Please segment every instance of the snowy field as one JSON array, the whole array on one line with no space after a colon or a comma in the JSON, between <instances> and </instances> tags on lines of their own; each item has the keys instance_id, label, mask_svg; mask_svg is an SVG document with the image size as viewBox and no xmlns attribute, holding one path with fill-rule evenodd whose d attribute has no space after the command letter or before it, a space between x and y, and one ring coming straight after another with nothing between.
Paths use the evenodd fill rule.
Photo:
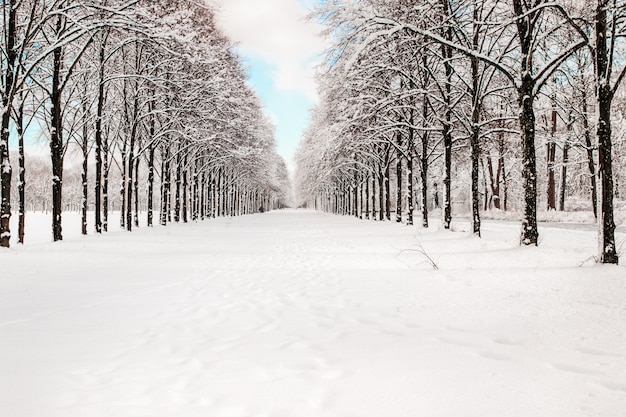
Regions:
<instances>
[{"instance_id":1,"label":"snowy field","mask_svg":"<svg viewBox=\"0 0 626 417\"><path fill-rule=\"evenodd\" d=\"M518 223L485 222L483 240L468 237L466 224L456 222L453 233L302 211L291 210L185 225L139 229L130 234L119 230L102 236L78 237L79 221L67 214L64 243L50 244L48 218L30 216L31 237L27 245L0 252L0 417L10 417L480 417L622 417L626 409L626 267L596 266L591 258L596 252L595 232L542 227L540 248L518 247ZM625 233L616 236L624 249Z\"/></svg>"}]
</instances>

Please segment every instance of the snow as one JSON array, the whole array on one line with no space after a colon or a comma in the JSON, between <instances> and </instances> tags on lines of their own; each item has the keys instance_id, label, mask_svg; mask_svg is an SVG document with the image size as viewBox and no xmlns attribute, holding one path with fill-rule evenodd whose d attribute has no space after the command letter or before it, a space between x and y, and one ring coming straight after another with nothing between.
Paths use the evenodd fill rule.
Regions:
<instances>
[{"instance_id":1,"label":"snow","mask_svg":"<svg viewBox=\"0 0 626 417\"><path fill-rule=\"evenodd\" d=\"M519 247L519 224L484 220L482 240L472 237L469 222L453 222L453 231L411 227L389 222L371 222L307 211L292 210L222 219L82 237L78 214L64 213L65 242L50 243L50 216L29 214L27 244L0 251L0 416L129 417L151 416L282 417L480 416L485 417L620 417L626 405L626 267L595 265L595 231L540 227L540 247ZM621 231L617 234L618 246L626 237Z\"/></svg>"}]
</instances>

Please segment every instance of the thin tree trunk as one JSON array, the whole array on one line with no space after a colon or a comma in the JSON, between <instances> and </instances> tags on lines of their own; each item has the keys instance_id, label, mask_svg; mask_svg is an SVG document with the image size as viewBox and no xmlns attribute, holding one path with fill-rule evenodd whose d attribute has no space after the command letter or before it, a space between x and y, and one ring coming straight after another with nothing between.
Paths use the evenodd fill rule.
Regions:
<instances>
[{"instance_id":1,"label":"thin tree trunk","mask_svg":"<svg viewBox=\"0 0 626 417\"><path fill-rule=\"evenodd\" d=\"M445 44L441 45L444 62L445 76L445 84L443 101L445 108L445 118L442 128L442 134L444 142L444 161L445 169L443 182L444 184L444 200L443 221L444 229L450 229L452 217L451 206L451 194L452 140L452 109L451 96L453 67L451 62L453 53L451 47ZM442 0L442 4L446 17L451 15L449 0ZM452 42L452 29L449 25L445 30L444 38Z\"/></svg>"},{"instance_id":2,"label":"thin tree trunk","mask_svg":"<svg viewBox=\"0 0 626 417\"><path fill-rule=\"evenodd\" d=\"M563 161L561 173L561 185L560 190L559 211L565 211L565 203L567 192L567 170L569 162L569 158L570 140L572 133L573 127L573 123L572 118L570 113L569 123L567 129L569 133L563 147Z\"/></svg>"},{"instance_id":3,"label":"thin tree trunk","mask_svg":"<svg viewBox=\"0 0 626 417\"><path fill-rule=\"evenodd\" d=\"M102 141L103 163L103 180L102 185L103 201L102 205L103 223L103 231L107 232L108 230L109 197L108 193L109 185L109 173L110 169L109 156L109 149L108 138L105 134Z\"/></svg>"},{"instance_id":4,"label":"thin tree trunk","mask_svg":"<svg viewBox=\"0 0 626 417\"><path fill-rule=\"evenodd\" d=\"M422 194L421 198L422 212L422 228L429 228L428 209L428 176L429 164L428 157L429 135L427 130L425 129L428 118L428 113L429 101L426 92L423 97L422 110L422 123L424 124L424 128L421 139L422 145L421 162L420 160L421 170L421 176ZM426 66L426 57L424 56L423 61Z\"/></svg>"},{"instance_id":5,"label":"thin tree trunk","mask_svg":"<svg viewBox=\"0 0 626 417\"><path fill-rule=\"evenodd\" d=\"M588 104L586 90L582 88L582 120L584 131L585 145L587 156L588 168L590 175L591 200L594 216L597 220L598 215L597 208L597 200L598 202L597 193L596 168L594 154L594 147L592 143L591 132L588 116Z\"/></svg>"},{"instance_id":6,"label":"thin tree trunk","mask_svg":"<svg viewBox=\"0 0 626 417\"><path fill-rule=\"evenodd\" d=\"M548 172L547 191L547 211L556 210L556 182L555 173L556 151L556 143L555 138L557 126L557 116L555 98L553 95L552 99L553 103L552 105L551 118L550 139L547 145L547 168Z\"/></svg>"},{"instance_id":7,"label":"thin tree trunk","mask_svg":"<svg viewBox=\"0 0 626 417\"><path fill-rule=\"evenodd\" d=\"M87 84L85 81L85 88L83 101L82 105L83 115L82 142L83 159L82 166L82 231L81 229L82 235L87 235L87 224L88 202L88 165L89 151L88 134L87 115L88 111L87 98L87 90L86 86Z\"/></svg>"},{"instance_id":8,"label":"thin tree trunk","mask_svg":"<svg viewBox=\"0 0 626 417\"><path fill-rule=\"evenodd\" d=\"M153 227L154 193L154 170L155 148L154 144L152 142L149 146L148 153L148 188L147 192L148 196L147 207L147 227ZM150 141L154 136L154 121L152 118L150 125Z\"/></svg>"},{"instance_id":9,"label":"thin tree trunk","mask_svg":"<svg viewBox=\"0 0 626 417\"><path fill-rule=\"evenodd\" d=\"M183 165L183 185L182 208L182 219L184 223L188 223L188 186L189 188L188 179L188 171L187 162L188 158L186 153L185 155Z\"/></svg>"},{"instance_id":10,"label":"thin tree trunk","mask_svg":"<svg viewBox=\"0 0 626 417\"><path fill-rule=\"evenodd\" d=\"M367 173L365 179L365 218L369 220L370 218L370 178L369 173Z\"/></svg>"},{"instance_id":11,"label":"thin tree trunk","mask_svg":"<svg viewBox=\"0 0 626 417\"><path fill-rule=\"evenodd\" d=\"M175 181L176 183L175 196L174 221L178 223L180 221L181 203L181 144L179 141L177 154L176 159L176 174Z\"/></svg>"},{"instance_id":12,"label":"thin tree trunk","mask_svg":"<svg viewBox=\"0 0 626 417\"><path fill-rule=\"evenodd\" d=\"M169 151L170 147L169 144L163 144L161 148L161 201L160 220L160 224L164 226L168 224L168 211L169 191L168 187L169 175Z\"/></svg>"},{"instance_id":13,"label":"thin tree trunk","mask_svg":"<svg viewBox=\"0 0 626 417\"><path fill-rule=\"evenodd\" d=\"M121 166L122 170L120 184L120 227L125 230L126 226L126 188L128 172L128 168L127 145L127 141L125 138L123 141L123 146L121 152Z\"/></svg>"},{"instance_id":14,"label":"thin tree trunk","mask_svg":"<svg viewBox=\"0 0 626 417\"><path fill-rule=\"evenodd\" d=\"M51 122L50 142L52 169L53 180L52 181L52 225L53 241L57 241L62 240L62 197L63 175L63 148L61 96L61 79L62 57L63 54L62 47L57 47L53 53L53 64L51 94L51 106L50 110ZM61 33L63 22L63 18L60 14L57 18L56 31L57 34Z\"/></svg>"},{"instance_id":15,"label":"thin tree trunk","mask_svg":"<svg viewBox=\"0 0 626 417\"><path fill-rule=\"evenodd\" d=\"M391 199L390 178L391 166L389 159L389 152L386 159L386 164L384 176L385 194L385 218L389 221L391 221Z\"/></svg>"},{"instance_id":16,"label":"thin tree trunk","mask_svg":"<svg viewBox=\"0 0 626 417\"><path fill-rule=\"evenodd\" d=\"M384 205L384 173L382 167L379 168L378 179L378 193L379 213L378 217L379 221L383 221L384 219L385 214Z\"/></svg>"},{"instance_id":17,"label":"thin tree trunk","mask_svg":"<svg viewBox=\"0 0 626 417\"><path fill-rule=\"evenodd\" d=\"M139 227L139 212L140 208L139 187L139 174L140 160L139 155L135 157L134 169L135 169L133 186L134 192L134 207L133 220L135 227ZM141 148L140 141L138 147Z\"/></svg>"},{"instance_id":18,"label":"thin tree trunk","mask_svg":"<svg viewBox=\"0 0 626 417\"><path fill-rule=\"evenodd\" d=\"M19 206L18 231L18 243L23 244L25 239L25 221L26 213L25 206L26 170L25 164L24 133L24 98L22 94L20 98L20 103L17 109L16 127L19 145L19 171L18 184Z\"/></svg>"},{"instance_id":19,"label":"thin tree trunk","mask_svg":"<svg viewBox=\"0 0 626 417\"><path fill-rule=\"evenodd\" d=\"M397 147L398 145L396 156L396 171L397 183L396 206L396 222L400 223L402 220L402 186L403 188L402 179L402 159L403 157L401 149L402 143L402 137L401 133L397 133Z\"/></svg>"},{"instance_id":20,"label":"thin tree trunk","mask_svg":"<svg viewBox=\"0 0 626 417\"><path fill-rule=\"evenodd\" d=\"M104 95L105 77L106 45L109 31L105 30L102 35L99 46L99 53L98 90L96 112L95 129L94 133L95 141L95 204L94 208L95 216L95 229L96 233L102 233L102 218L101 214L102 208L102 155L103 148L102 139L103 132L102 121L104 115L105 93Z\"/></svg>"}]
</instances>

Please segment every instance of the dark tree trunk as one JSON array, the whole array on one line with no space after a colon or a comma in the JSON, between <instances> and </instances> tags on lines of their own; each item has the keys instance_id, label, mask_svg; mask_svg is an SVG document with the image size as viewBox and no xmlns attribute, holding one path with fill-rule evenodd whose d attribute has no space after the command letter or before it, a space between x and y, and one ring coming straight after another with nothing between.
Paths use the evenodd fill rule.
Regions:
<instances>
[{"instance_id":1,"label":"dark tree trunk","mask_svg":"<svg viewBox=\"0 0 626 417\"><path fill-rule=\"evenodd\" d=\"M385 171L384 175L385 195L385 218L389 221L391 221L391 197L390 180L390 176L391 170L389 158L389 151L388 149Z\"/></svg>"},{"instance_id":2,"label":"dark tree trunk","mask_svg":"<svg viewBox=\"0 0 626 417\"><path fill-rule=\"evenodd\" d=\"M183 181L182 210L182 219L184 223L188 223L188 188L189 186L188 181L187 154L185 154L183 165Z\"/></svg>"},{"instance_id":3,"label":"dark tree trunk","mask_svg":"<svg viewBox=\"0 0 626 417\"><path fill-rule=\"evenodd\" d=\"M87 116L88 110L86 84L85 82L84 100L82 104L83 116L82 141L83 162L82 163L82 227L81 231L82 235L87 235L88 196L88 164L89 152L88 133Z\"/></svg>"},{"instance_id":4,"label":"dark tree trunk","mask_svg":"<svg viewBox=\"0 0 626 417\"><path fill-rule=\"evenodd\" d=\"M18 136L19 156L19 171L18 184L19 206L18 231L18 243L23 244L25 239L25 221L26 213L25 206L26 170L25 164L24 133L24 99L21 95L19 107L17 108L16 127Z\"/></svg>"},{"instance_id":5,"label":"dark tree trunk","mask_svg":"<svg viewBox=\"0 0 626 417\"><path fill-rule=\"evenodd\" d=\"M445 81L443 102L445 107L445 118L442 128L442 135L444 143L444 161L445 169L443 182L444 184L444 200L443 221L444 229L450 229L452 216L451 207L451 189L452 145L452 105L451 101L452 81L452 76L453 72L452 61L453 52L451 47L443 43L441 46L444 61L445 77ZM444 13L446 17L451 15L449 0L442 0L442 5L444 9ZM444 36L446 40L452 41L452 28L449 26L444 29Z\"/></svg>"},{"instance_id":6,"label":"dark tree trunk","mask_svg":"<svg viewBox=\"0 0 626 417\"><path fill-rule=\"evenodd\" d=\"M414 109L413 104L409 110L409 123L407 143L407 185L407 225L412 226L414 223L414 176L413 172L414 158L414 151L415 129L413 128L414 118Z\"/></svg>"},{"instance_id":7,"label":"dark tree trunk","mask_svg":"<svg viewBox=\"0 0 626 417\"><path fill-rule=\"evenodd\" d=\"M102 120L104 114L105 94L104 94L105 80L106 42L108 37L108 31L104 31L99 46L98 93L97 98L95 128L94 134L95 140L95 196L94 200L95 224L95 229L96 233L102 233L102 219L101 215L102 209L102 149L102 137L103 133Z\"/></svg>"},{"instance_id":8,"label":"dark tree trunk","mask_svg":"<svg viewBox=\"0 0 626 417\"><path fill-rule=\"evenodd\" d=\"M480 134L478 125L476 122L472 131L470 140L471 142L471 198L472 220L472 232L474 236L481 236L480 202L479 191L479 175L480 149ZM477 109L474 109L474 113L478 113Z\"/></svg>"},{"instance_id":9,"label":"dark tree trunk","mask_svg":"<svg viewBox=\"0 0 626 417\"><path fill-rule=\"evenodd\" d=\"M422 228L429 228L428 209L428 175L429 165L428 156L429 136L428 131L424 129L421 140L422 142L422 149L420 165L421 171L421 183L422 193L421 197L422 215ZM422 112L423 122L425 125L428 118L428 106L429 108L428 96L424 93ZM424 57L424 63L427 61Z\"/></svg>"},{"instance_id":10,"label":"dark tree trunk","mask_svg":"<svg viewBox=\"0 0 626 417\"><path fill-rule=\"evenodd\" d=\"M570 119L568 125L568 137L565 142L563 148L563 156L562 161L563 161L561 173L561 185L560 189L559 210L561 212L565 211L565 203L567 192L567 172L569 161L570 138L571 138L573 128L572 125L572 118L570 113Z\"/></svg>"},{"instance_id":11,"label":"dark tree trunk","mask_svg":"<svg viewBox=\"0 0 626 417\"><path fill-rule=\"evenodd\" d=\"M480 70L478 58L472 56L470 59L471 64L472 82L471 92L472 98L472 128L470 140L471 154L471 199L472 221L472 232L474 236L481 237L481 230L479 186L479 165L481 153L480 144L480 114L482 106L480 94ZM475 4L473 12L474 22L472 42L473 49L477 51L479 48L479 27L477 23L479 19L479 11Z\"/></svg>"},{"instance_id":12,"label":"dark tree trunk","mask_svg":"<svg viewBox=\"0 0 626 417\"><path fill-rule=\"evenodd\" d=\"M500 181L502 170L502 158L498 157L498 165L494 174L493 164L493 160L490 155L487 159L487 163L489 176L489 180L493 204L495 209L501 209L500 194Z\"/></svg>"},{"instance_id":13,"label":"dark tree trunk","mask_svg":"<svg viewBox=\"0 0 626 417\"><path fill-rule=\"evenodd\" d=\"M591 132L588 116L588 105L586 89L582 89L582 120L584 131L585 144L587 155L588 168L590 175L591 200L594 216L597 220L598 215L597 208L597 200L598 202L597 193L596 170L594 155L594 147L592 143Z\"/></svg>"},{"instance_id":14,"label":"dark tree trunk","mask_svg":"<svg viewBox=\"0 0 626 417\"><path fill-rule=\"evenodd\" d=\"M371 207L371 218L372 220L376 220L376 179L374 174L372 171L371 186L371 201L370 199Z\"/></svg>"},{"instance_id":15,"label":"dark tree trunk","mask_svg":"<svg viewBox=\"0 0 626 417\"><path fill-rule=\"evenodd\" d=\"M192 200L192 221L197 221L199 217L199 213L200 209L199 204L200 204L199 193L199 173L198 175L199 158L196 157L195 161L193 174L192 179L193 183Z\"/></svg>"},{"instance_id":16,"label":"dark tree trunk","mask_svg":"<svg viewBox=\"0 0 626 417\"><path fill-rule=\"evenodd\" d=\"M61 96L61 79L62 57L63 54L62 47L57 47L53 53L53 64L51 94L51 106L50 110L51 124L50 141L52 172L53 177L52 184L52 225L53 241L57 241L62 240L62 196L63 174L63 148ZM61 33L63 22L63 16L58 16L56 25L57 33Z\"/></svg>"},{"instance_id":17,"label":"dark tree trunk","mask_svg":"<svg viewBox=\"0 0 626 417\"><path fill-rule=\"evenodd\" d=\"M381 166L378 173L378 201L379 213L378 217L379 221L383 221L385 216L384 203L384 172Z\"/></svg>"},{"instance_id":18,"label":"dark tree trunk","mask_svg":"<svg viewBox=\"0 0 626 417\"><path fill-rule=\"evenodd\" d=\"M533 105L534 99L532 92L532 81L526 78L523 82L523 87L519 93L520 117L520 125L522 129L522 140L523 162L522 174L524 194L524 215L522 224L521 243L525 245L538 245L537 206L536 158L535 145L535 117Z\"/></svg>"},{"instance_id":19,"label":"dark tree trunk","mask_svg":"<svg viewBox=\"0 0 626 417\"><path fill-rule=\"evenodd\" d=\"M154 170L155 148L154 143L149 144L148 155L148 179L147 202L147 227L153 227L154 193ZM152 119L150 125L150 141L154 136L154 119Z\"/></svg>"},{"instance_id":20,"label":"dark tree trunk","mask_svg":"<svg viewBox=\"0 0 626 417\"><path fill-rule=\"evenodd\" d=\"M0 194L1 198L0 205L0 247L10 247L11 188L12 172L12 168L9 157L9 130L12 101L10 95L14 87L17 56L17 52L15 47L17 31L17 8L13 1L8 1L8 5L3 7L8 7L8 19L5 30L6 42L7 51L2 53L6 55L5 69L4 76L4 91L2 91L2 110L0 132Z\"/></svg>"},{"instance_id":21,"label":"dark tree trunk","mask_svg":"<svg viewBox=\"0 0 626 417\"><path fill-rule=\"evenodd\" d=\"M537 245L539 237L537 219L537 183L535 137L534 88L536 82L532 76L533 67L534 21L538 12L526 13L521 0L512 0L516 15L520 16L517 20L517 29L520 45L520 69L521 81L518 91L519 119L520 124L522 148L522 176L524 195L524 212L520 242L525 245Z\"/></svg>"},{"instance_id":22,"label":"dark tree trunk","mask_svg":"<svg viewBox=\"0 0 626 417\"><path fill-rule=\"evenodd\" d=\"M557 125L557 116L555 100L553 96L553 105L551 115L550 139L547 145L547 168L548 172L547 191L547 211L556 210L556 183L555 172L556 150L556 146L555 137Z\"/></svg>"},{"instance_id":23,"label":"dark tree trunk","mask_svg":"<svg viewBox=\"0 0 626 417\"><path fill-rule=\"evenodd\" d=\"M499 146L499 167L501 167L502 174L503 196L503 202L502 207L504 211L507 211L508 203L508 181L506 168L504 155L505 145L503 137Z\"/></svg>"},{"instance_id":24,"label":"dark tree trunk","mask_svg":"<svg viewBox=\"0 0 626 417\"><path fill-rule=\"evenodd\" d=\"M130 119L130 130L128 152L128 165L127 182L123 180L122 183L122 188L125 182L127 184L126 193L127 197L126 202L126 227L128 231L132 231L133 217L133 196L134 170L136 161L135 153L137 130L137 118L139 103L138 92L135 90L133 94L133 107ZM123 194L124 190L121 191Z\"/></svg>"},{"instance_id":25,"label":"dark tree trunk","mask_svg":"<svg viewBox=\"0 0 626 417\"><path fill-rule=\"evenodd\" d=\"M618 264L618 256L615 238L614 208L613 204L614 192L612 161L612 152L611 109L613 93L610 83L611 75L611 63L607 45L610 41L607 37L607 9L610 1L604 0L598 0L597 4L595 26L595 59L597 106L597 121L596 132L598 147L598 172L600 192L600 197L598 214L599 234L599 262L605 264ZM617 36L615 32L616 28L613 28L613 37Z\"/></svg>"},{"instance_id":26,"label":"dark tree trunk","mask_svg":"<svg viewBox=\"0 0 626 417\"><path fill-rule=\"evenodd\" d=\"M135 170L133 182L134 196L134 205L133 222L135 227L139 227L139 212L140 208L139 189L139 176L140 158L141 157L137 156L133 159L135 160L134 165L134 170ZM138 144L139 148L141 148L141 144Z\"/></svg>"},{"instance_id":27,"label":"dark tree trunk","mask_svg":"<svg viewBox=\"0 0 626 417\"><path fill-rule=\"evenodd\" d=\"M403 157L401 149L402 143L402 135L398 131L397 136L397 141L396 164L397 190L396 199L396 222L400 223L402 220L402 186L403 188L402 179L402 157Z\"/></svg>"},{"instance_id":28,"label":"dark tree trunk","mask_svg":"<svg viewBox=\"0 0 626 417\"><path fill-rule=\"evenodd\" d=\"M207 203L208 197L210 190L210 175L208 181L206 177L206 173L202 170L200 184L201 182L200 205L200 219L205 221L207 211L206 210Z\"/></svg>"},{"instance_id":29,"label":"dark tree trunk","mask_svg":"<svg viewBox=\"0 0 626 417\"><path fill-rule=\"evenodd\" d=\"M182 163L181 154L181 145L179 141L177 154L176 159L176 175L175 180L176 184L175 195L174 221L178 223L180 221L181 207L181 167Z\"/></svg>"},{"instance_id":30,"label":"dark tree trunk","mask_svg":"<svg viewBox=\"0 0 626 417\"><path fill-rule=\"evenodd\" d=\"M369 173L367 173L365 179L365 218L369 220L370 218L370 180Z\"/></svg>"},{"instance_id":31,"label":"dark tree trunk","mask_svg":"<svg viewBox=\"0 0 626 417\"><path fill-rule=\"evenodd\" d=\"M170 154L169 150L170 148L169 144L163 144L161 150L161 201L160 220L160 224L164 226L168 224L169 196L169 169L170 167L169 162Z\"/></svg>"},{"instance_id":32,"label":"dark tree trunk","mask_svg":"<svg viewBox=\"0 0 626 417\"><path fill-rule=\"evenodd\" d=\"M119 195L120 193L120 227L124 230L126 227L126 210L127 206L126 197L126 191L128 172L128 153L127 155L128 148L127 139L123 139L123 146L121 152L121 170L122 168Z\"/></svg>"},{"instance_id":33,"label":"dark tree trunk","mask_svg":"<svg viewBox=\"0 0 626 417\"><path fill-rule=\"evenodd\" d=\"M103 179L102 186L103 200L102 204L103 224L103 231L107 232L108 230L109 197L108 193L109 187L109 172L110 168L109 157L109 151L108 138L105 134L102 141L103 165Z\"/></svg>"}]
</instances>

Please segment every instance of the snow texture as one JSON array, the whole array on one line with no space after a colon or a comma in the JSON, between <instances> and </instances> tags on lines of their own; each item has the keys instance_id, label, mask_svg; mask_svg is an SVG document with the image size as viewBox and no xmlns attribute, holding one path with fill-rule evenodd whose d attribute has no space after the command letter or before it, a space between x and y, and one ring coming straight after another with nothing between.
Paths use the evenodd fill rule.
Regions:
<instances>
[{"instance_id":1,"label":"snow texture","mask_svg":"<svg viewBox=\"0 0 626 417\"><path fill-rule=\"evenodd\" d=\"M379 417L451 416L511 417L619 417L626 408L626 278L626 267L596 265L590 257L595 251L595 232L541 227L541 247L519 247L518 223L483 221L483 239L472 238L470 224L455 222L452 232L293 210L197 223L81 237L79 216L66 212L64 230L76 234L61 243L40 242L33 231L30 243L0 252L0 415L14 417L163 417L213 416L218 417ZM27 225L49 237L49 217L30 215ZM440 268L435 271L423 254L427 254Z\"/></svg>"}]
</instances>

